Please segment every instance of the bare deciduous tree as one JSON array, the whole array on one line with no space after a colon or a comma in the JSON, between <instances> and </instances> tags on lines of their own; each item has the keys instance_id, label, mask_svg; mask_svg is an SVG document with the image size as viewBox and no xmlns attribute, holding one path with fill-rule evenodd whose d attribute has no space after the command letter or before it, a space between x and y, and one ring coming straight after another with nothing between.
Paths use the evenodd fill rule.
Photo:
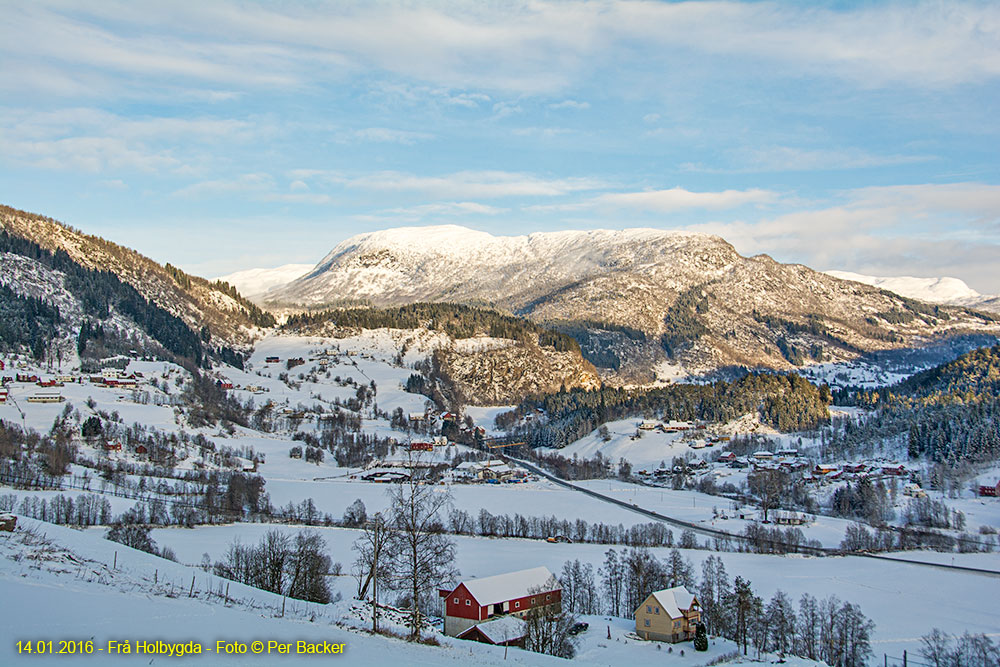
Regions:
<instances>
[{"instance_id":1,"label":"bare deciduous tree","mask_svg":"<svg viewBox=\"0 0 1000 667\"><path fill-rule=\"evenodd\" d=\"M413 477L395 486L390 491L390 511L389 524L393 532L392 536L393 546L390 559L394 588L410 593L412 611L410 620L411 638L419 640L422 621L420 611L421 597L444 581L458 576L458 571L454 568L455 550L454 542L443 534L442 516L450 502L450 494L430 484L425 484Z\"/></svg>"}]
</instances>

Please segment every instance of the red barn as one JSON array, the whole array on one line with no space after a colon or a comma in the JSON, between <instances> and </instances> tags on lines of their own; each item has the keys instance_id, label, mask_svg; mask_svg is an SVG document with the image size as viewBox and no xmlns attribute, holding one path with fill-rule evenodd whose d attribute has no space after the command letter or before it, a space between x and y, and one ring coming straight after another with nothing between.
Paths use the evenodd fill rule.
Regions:
<instances>
[{"instance_id":1,"label":"red barn","mask_svg":"<svg viewBox=\"0 0 1000 667\"><path fill-rule=\"evenodd\" d=\"M980 485L979 490L979 496L983 496L996 497L1000 496L1000 480L994 486L984 485Z\"/></svg>"},{"instance_id":2,"label":"red barn","mask_svg":"<svg viewBox=\"0 0 1000 667\"><path fill-rule=\"evenodd\" d=\"M447 635L456 637L481 623L500 616L511 615L522 617L532 608L547 607L555 614L561 610L561 584L545 566L531 569L462 582L452 590L440 590L440 596L446 598L444 631Z\"/></svg>"}]
</instances>

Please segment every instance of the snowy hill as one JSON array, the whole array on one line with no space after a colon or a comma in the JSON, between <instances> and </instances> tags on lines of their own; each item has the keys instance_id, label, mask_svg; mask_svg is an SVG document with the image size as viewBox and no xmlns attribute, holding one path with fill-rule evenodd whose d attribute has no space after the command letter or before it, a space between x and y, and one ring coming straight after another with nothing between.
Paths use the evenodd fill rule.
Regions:
<instances>
[{"instance_id":1,"label":"snowy hill","mask_svg":"<svg viewBox=\"0 0 1000 667\"><path fill-rule=\"evenodd\" d=\"M242 294L250 298L264 293L274 288L279 287L291 282L307 273L315 265L311 264L298 264L292 263L273 268L251 269L236 272L214 279L231 284Z\"/></svg>"},{"instance_id":2,"label":"snowy hill","mask_svg":"<svg viewBox=\"0 0 1000 667\"><path fill-rule=\"evenodd\" d=\"M185 273L168 264L164 266L133 250L96 236L88 235L50 218L0 205L0 229L13 239L6 244L12 247L14 253L23 254L35 259L34 250L24 250L22 240L36 245L43 251L55 254L63 251L70 261L86 270L110 272L124 284L134 288L141 296L179 319L192 331L198 332L207 326L214 341L236 346L247 346L258 334L258 327L273 324L273 319L230 288Z\"/></svg>"},{"instance_id":3,"label":"snowy hill","mask_svg":"<svg viewBox=\"0 0 1000 667\"><path fill-rule=\"evenodd\" d=\"M869 351L906 347L955 329L992 330L995 324L956 308L940 318L913 303L878 288L830 276L799 265L780 264L767 256L743 257L726 241L714 235L651 229L568 231L501 237L453 225L391 229L358 235L339 244L309 273L261 297L273 307L309 307L364 302L381 307L423 301L442 301L489 306L523 315L569 333L579 341L586 356L607 374L646 383L657 378L656 368L668 358L689 373L735 366L789 369L817 361L849 360Z\"/></svg>"},{"instance_id":4,"label":"snowy hill","mask_svg":"<svg viewBox=\"0 0 1000 667\"><path fill-rule=\"evenodd\" d=\"M993 310L1000 310L1000 297L993 295L982 295L968 286L964 281L954 277L920 278L907 276L891 277L878 277L843 271L825 271L826 274L845 280L854 281L888 290L907 297L935 303L987 308Z\"/></svg>"}]
</instances>

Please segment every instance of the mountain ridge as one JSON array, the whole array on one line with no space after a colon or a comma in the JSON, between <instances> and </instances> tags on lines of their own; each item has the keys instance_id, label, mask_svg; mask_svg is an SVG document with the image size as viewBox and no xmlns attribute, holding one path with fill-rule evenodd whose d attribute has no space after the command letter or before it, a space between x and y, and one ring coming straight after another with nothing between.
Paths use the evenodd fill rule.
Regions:
<instances>
[{"instance_id":1,"label":"mountain ridge","mask_svg":"<svg viewBox=\"0 0 1000 667\"><path fill-rule=\"evenodd\" d=\"M742 257L731 244L717 236L695 232L642 229L544 232L506 238L448 224L444 226L400 228L360 234L338 244L307 274L262 296L268 307L307 309L361 301L380 308L414 302L482 304L544 323L586 323L578 339L590 361L605 360L604 373L645 382L657 379L656 368L666 361L684 366L689 372L711 372L725 367L792 369L812 361L852 359L866 352L923 345L930 339L972 331L999 330L995 317L959 307L927 305L874 286L830 276L800 264L783 264L766 255ZM641 336L623 336L625 331L641 332Z\"/></svg>"}]
</instances>

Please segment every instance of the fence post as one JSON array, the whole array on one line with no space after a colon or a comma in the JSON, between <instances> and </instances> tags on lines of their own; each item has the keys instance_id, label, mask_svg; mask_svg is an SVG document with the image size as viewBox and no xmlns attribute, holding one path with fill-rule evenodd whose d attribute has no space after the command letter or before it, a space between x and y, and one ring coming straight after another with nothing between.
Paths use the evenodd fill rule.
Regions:
<instances>
[{"instance_id":1,"label":"fence post","mask_svg":"<svg viewBox=\"0 0 1000 667\"><path fill-rule=\"evenodd\" d=\"M903 655L903 667L907 667L907 652L904 648Z\"/></svg>"}]
</instances>

